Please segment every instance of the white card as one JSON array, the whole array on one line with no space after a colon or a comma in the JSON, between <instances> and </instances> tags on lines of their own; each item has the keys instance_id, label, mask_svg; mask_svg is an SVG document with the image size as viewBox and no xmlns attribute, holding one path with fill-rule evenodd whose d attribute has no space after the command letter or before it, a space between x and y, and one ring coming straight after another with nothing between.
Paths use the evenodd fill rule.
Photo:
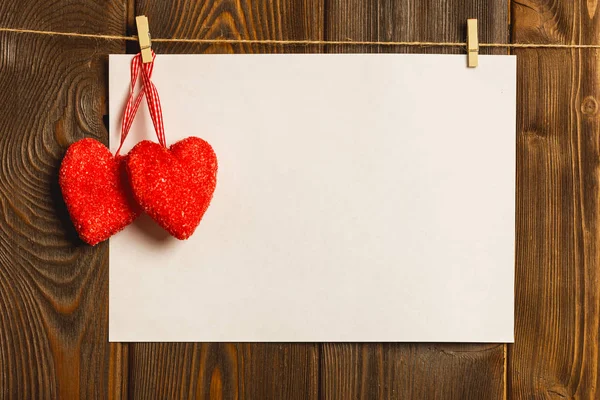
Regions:
<instances>
[{"instance_id":1,"label":"white card","mask_svg":"<svg viewBox=\"0 0 600 400\"><path fill-rule=\"evenodd\" d=\"M480 56L479 68L467 69L465 55L340 54L336 55L158 55L152 75L162 102L167 141L171 144L188 136L200 136L213 145L219 164L217 187L211 205L193 236L185 242L171 237L145 215L110 240L109 341L242 341L325 342L350 341L513 342L514 271L516 58L512 56ZM110 140L113 153L119 142L121 116L130 81L130 55L110 55ZM123 150L127 151L142 139L157 139L144 101Z\"/></svg>"}]
</instances>

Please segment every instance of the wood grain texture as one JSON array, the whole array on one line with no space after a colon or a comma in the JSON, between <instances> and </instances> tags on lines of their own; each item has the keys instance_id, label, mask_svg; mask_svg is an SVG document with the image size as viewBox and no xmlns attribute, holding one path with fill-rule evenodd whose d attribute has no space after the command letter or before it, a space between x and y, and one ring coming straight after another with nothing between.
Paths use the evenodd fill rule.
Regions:
<instances>
[{"instance_id":1,"label":"wood grain texture","mask_svg":"<svg viewBox=\"0 0 600 400\"><path fill-rule=\"evenodd\" d=\"M132 344L130 350L130 397L139 399L160 398L213 398L222 399L237 398L260 399L307 399L316 398L318 394L318 344ZM323 38L323 5L321 0L232 1L226 0L199 2L182 0L170 2L159 2L140 0L136 2L135 15L143 14L148 16L152 35L163 37L268 39L312 39L319 40ZM206 45L174 43L157 43L154 47L158 53L222 53L315 52L321 50L314 46L298 46L292 47L245 45ZM131 24L131 33L136 31Z\"/></svg>"},{"instance_id":2,"label":"wood grain texture","mask_svg":"<svg viewBox=\"0 0 600 400\"><path fill-rule=\"evenodd\" d=\"M106 244L93 248L81 245L70 225L57 183L57 171L64 152L70 143L85 136L107 141L107 132L103 124L106 105L107 54L124 52L124 44L104 41L58 38L3 33L0 39L0 171L0 399L107 398L110 349L107 341L108 269ZM124 7L119 2L51 0L41 2L33 0L8 0L0 3L0 26L93 33L123 34L125 27Z\"/></svg>"},{"instance_id":3,"label":"wood grain texture","mask_svg":"<svg viewBox=\"0 0 600 400\"><path fill-rule=\"evenodd\" d=\"M111 343L110 346L109 365L108 376L108 398L112 400L128 399L129 365L129 343Z\"/></svg>"},{"instance_id":4,"label":"wood grain texture","mask_svg":"<svg viewBox=\"0 0 600 400\"><path fill-rule=\"evenodd\" d=\"M130 399L235 399L239 398L256 399L305 399L318 398L318 355L316 346L309 344L276 344L190 343L166 343L162 344L137 344L133 346L134 354L130 361Z\"/></svg>"},{"instance_id":5,"label":"wood grain texture","mask_svg":"<svg viewBox=\"0 0 600 400\"><path fill-rule=\"evenodd\" d=\"M516 336L514 345L509 346L509 379L508 394L515 399L600 399L598 353L600 320L599 301L600 297L599 230L599 195L598 170L600 153L598 104L600 92L598 64L600 53L594 50L516 50L518 58L517 178L516 315ZM513 37L516 42L579 44L600 43L599 12L596 1L577 0L556 2L534 1L513 2Z\"/></svg>"},{"instance_id":6,"label":"wood grain texture","mask_svg":"<svg viewBox=\"0 0 600 400\"><path fill-rule=\"evenodd\" d=\"M326 7L326 40L405 41L453 42L466 42L466 22L468 18L477 18L479 26L479 41L491 43L509 43L509 5L507 0L425 0L421 1L401 0L327 0ZM446 53L467 54L463 48L451 47L364 46L364 47L337 45L327 46L328 52L379 52L422 53ZM507 54L506 49L481 48L480 54Z\"/></svg>"},{"instance_id":7,"label":"wood grain texture","mask_svg":"<svg viewBox=\"0 0 600 400\"><path fill-rule=\"evenodd\" d=\"M504 384L501 373L504 367L504 344L498 344L447 344L373 343L361 344L342 343L324 345L321 361L321 381L323 398L332 399L502 399Z\"/></svg>"},{"instance_id":8,"label":"wood grain texture","mask_svg":"<svg viewBox=\"0 0 600 400\"><path fill-rule=\"evenodd\" d=\"M476 344L453 345L445 344L333 344L322 344L321 357L321 391L328 399L372 399L391 398L422 399L437 398L460 399L502 399L504 395L505 379L505 345L484 346ZM429 41L442 42L446 41L457 42L466 40L466 19L479 18L479 40L489 42L509 42L508 14L509 6L506 0L473 0L469 1L453 0L431 0L416 2L405 0L328 0L326 7L327 29L326 40ZM327 46L330 52L360 51L369 52L407 52L466 53L462 48L437 48L370 47ZM506 53L501 49L494 49L496 53Z\"/></svg>"},{"instance_id":9,"label":"wood grain texture","mask_svg":"<svg viewBox=\"0 0 600 400\"><path fill-rule=\"evenodd\" d=\"M151 34L156 37L173 38L179 37L203 39L238 39L323 40L324 0L278 0L268 1L246 0L211 0L200 2L189 0L177 0L160 2L148 0L136 0L135 15L145 14L149 17ZM265 53L296 52L320 52L320 47L303 45L293 46L244 44L201 44L179 43L157 43L152 46L160 53ZM133 33L135 24L130 24Z\"/></svg>"},{"instance_id":10,"label":"wood grain texture","mask_svg":"<svg viewBox=\"0 0 600 400\"><path fill-rule=\"evenodd\" d=\"M321 393L327 399L503 399L505 386L504 372L505 364L505 344L437 344L417 343L413 344L401 343L367 344L329 343L323 344L320 373Z\"/></svg>"}]
</instances>

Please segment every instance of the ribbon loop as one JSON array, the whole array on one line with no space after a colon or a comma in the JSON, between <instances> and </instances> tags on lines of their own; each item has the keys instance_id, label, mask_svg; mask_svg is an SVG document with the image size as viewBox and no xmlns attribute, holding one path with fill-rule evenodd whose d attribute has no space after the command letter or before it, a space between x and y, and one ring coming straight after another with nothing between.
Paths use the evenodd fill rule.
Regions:
<instances>
[{"instance_id":1,"label":"ribbon loop","mask_svg":"<svg viewBox=\"0 0 600 400\"><path fill-rule=\"evenodd\" d=\"M152 121L160 144L167 148L164 128L164 124L161 104L157 89L153 82L151 80L153 66L156 55L153 50L152 52L153 58L151 63L143 64L142 69L142 80L146 95L147 103ZM144 67L148 66L152 65L152 67Z\"/></svg>"},{"instance_id":2,"label":"ribbon loop","mask_svg":"<svg viewBox=\"0 0 600 400\"><path fill-rule=\"evenodd\" d=\"M156 130L159 142L166 147L164 132L164 127L161 126L160 132L157 127L156 116L157 111L160 115L159 118L162 124L162 111L160 107L160 102L156 88L151 81L151 78L154 66L155 53L153 52L152 62L143 64L141 59L141 55L137 54L132 60L131 67L131 81L129 95L127 102L124 109L121 126L121 132L120 145L115 155L119 155L125 140L128 135L140 105L145 95L147 99L151 117ZM139 76L142 75L140 92L135 96L135 90ZM155 106L150 106L158 103L158 111L155 110ZM151 86L153 88L151 96L148 92ZM152 100L149 99L152 95Z\"/></svg>"}]
</instances>

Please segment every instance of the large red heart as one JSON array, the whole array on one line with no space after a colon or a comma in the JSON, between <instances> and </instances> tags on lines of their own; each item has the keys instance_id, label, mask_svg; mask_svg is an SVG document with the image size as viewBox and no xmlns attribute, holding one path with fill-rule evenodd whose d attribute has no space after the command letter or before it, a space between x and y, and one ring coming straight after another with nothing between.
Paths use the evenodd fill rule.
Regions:
<instances>
[{"instance_id":1,"label":"large red heart","mask_svg":"<svg viewBox=\"0 0 600 400\"><path fill-rule=\"evenodd\" d=\"M106 146L96 140L87 138L79 141L69 146L61 165L59 175L59 182L64 200L76 230L83 241L93 245L105 240L131 223L141 212L129 190L125 170L125 157L120 156L114 157Z\"/></svg>"},{"instance_id":2,"label":"large red heart","mask_svg":"<svg viewBox=\"0 0 600 400\"><path fill-rule=\"evenodd\" d=\"M149 141L141 141L129 152L127 166L131 187L136 200L147 214L172 235L181 240L189 238L199 224L210 203L216 186L217 160L214 150L206 141L196 137L189 137L174 144L168 149L162 145Z\"/></svg>"}]
</instances>

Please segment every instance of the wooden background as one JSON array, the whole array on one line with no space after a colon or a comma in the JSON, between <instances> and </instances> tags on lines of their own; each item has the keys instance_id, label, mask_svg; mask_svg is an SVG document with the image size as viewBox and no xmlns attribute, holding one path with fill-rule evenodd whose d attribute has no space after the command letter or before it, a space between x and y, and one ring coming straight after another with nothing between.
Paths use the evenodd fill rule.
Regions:
<instances>
[{"instance_id":1,"label":"wooden background","mask_svg":"<svg viewBox=\"0 0 600 400\"><path fill-rule=\"evenodd\" d=\"M137 399L203 398L224 399L389 399L600 399L598 342L600 321L598 173L600 144L598 51L589 49L516 49L518 56L516 306L516 336L515 345L459 344L208 344L109 344L107 340L108 286L108 243L91 248L76 240L57 186L57 169L68 144L87 136L107 142L107 54L137 52L137 44L118 41L50 37L0 32L0 399L132 398ZM576 44L600 44L600 8L595 0L202 0L4 0L0 2L0 26L99 34L135 34L134 15L147 14L154 37L293 39L463 41L467 17L479 18L481 42L522 42ZM155 44L158 53L238 52L458 52L462 49L381 47Z\"/></svg>"}]
</instances>

